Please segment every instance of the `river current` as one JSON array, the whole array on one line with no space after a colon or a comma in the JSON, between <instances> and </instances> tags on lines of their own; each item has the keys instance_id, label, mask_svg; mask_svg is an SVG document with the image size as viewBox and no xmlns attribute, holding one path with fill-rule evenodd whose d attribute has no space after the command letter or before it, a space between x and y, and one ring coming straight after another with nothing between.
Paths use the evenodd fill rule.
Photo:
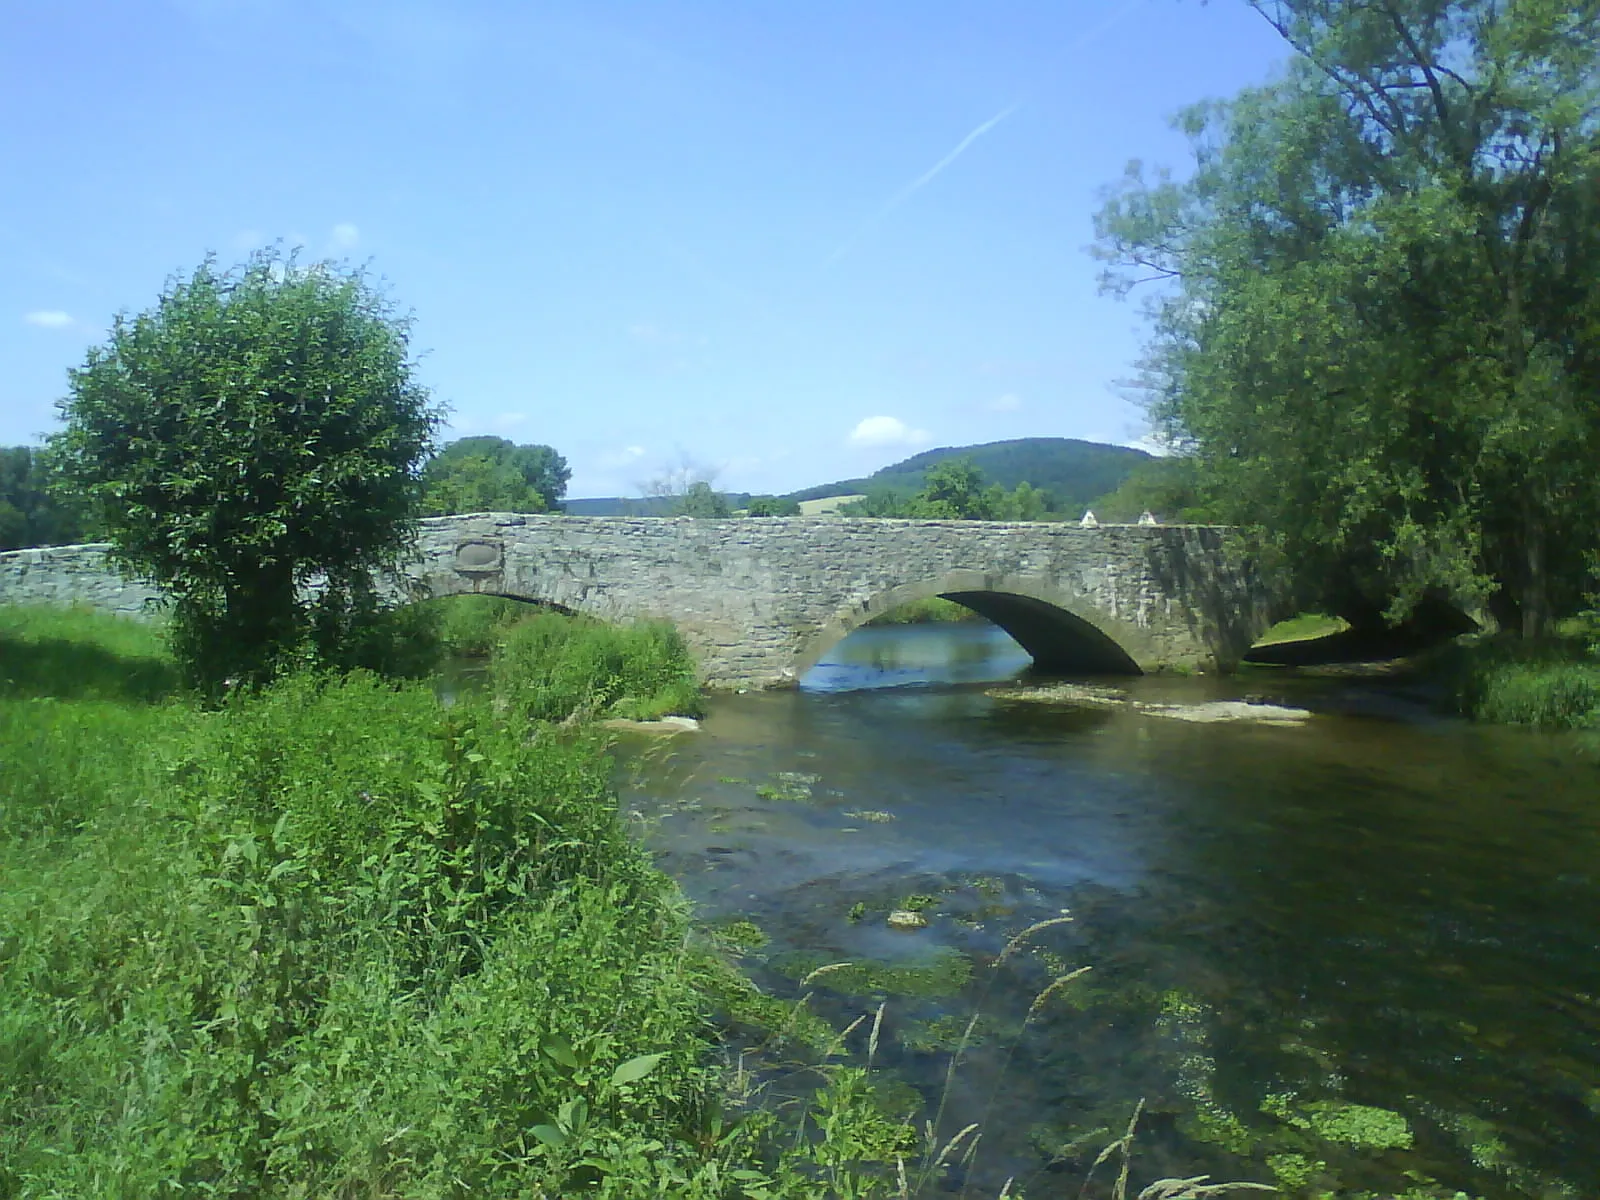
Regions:
<instances>
[{"instance_id":1,"label":"river current","mask_svg":"<svg viewBox=\"0 0 1600 1200\"><path fill-rule=\"evenodd\" d=\"M1300 725L1202 724L1164 718L1132 706L1050 706L989 697L985 684L1024 673L1028 657L992 625L866 628L849 637L793 691L714 697L700 733L624 750L624 806L642 820L648 843L712 925L748 920L767 938L743 962L764 990L789 999L816 966L850 963L811 980L808 1007L840 1026L885 1004L874 1069L931 1119L946 1091L943 1135L978 1121L984 1140L949 1187L991 1197L1013 1176L1035 1195L1076 1195L1087 1168L1143 1101L1132 1180L1199 1174L1276 1183L1290 1196L1600 1196L1600 768L1564 739L1443 718L1395 687L1258 670L1229 677L1119 680L1134 701L1170 706L1244 697L1304 706L1314 714ZM846 1041L846 1057L865 1058L865 1025ZM893 928L889 913L911 911L919 928ZM1009 950L1006 943L1030 925L1055 920Z\"/></svg>"}]
</instances>

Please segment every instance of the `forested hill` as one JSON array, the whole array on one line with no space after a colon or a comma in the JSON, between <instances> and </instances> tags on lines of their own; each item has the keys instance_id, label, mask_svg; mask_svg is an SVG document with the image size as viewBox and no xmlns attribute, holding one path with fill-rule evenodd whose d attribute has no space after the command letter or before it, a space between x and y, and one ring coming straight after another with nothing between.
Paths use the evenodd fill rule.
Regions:
<instances>
[{"instance_id":1,"label":"forested hill","mask_svg":"<svg viewBox=\"0 0 1600 1200\"><path fill-rule=\"evenodd\" d=\"M926 451L875 472L871 476L815 486L790 494L795 501L885 491L910 495L922 489L925 470L942 460L955 457L970 458L988 484L999 484L1009 491L1024 482L1053 494L1058 505L1066 509L1088 504L1097 497L1117 489L1135 467L1152 457L1138 449L1065 438L1036 437L995 442L965 447L946 447Z\"/></svg>"}]
</instances>

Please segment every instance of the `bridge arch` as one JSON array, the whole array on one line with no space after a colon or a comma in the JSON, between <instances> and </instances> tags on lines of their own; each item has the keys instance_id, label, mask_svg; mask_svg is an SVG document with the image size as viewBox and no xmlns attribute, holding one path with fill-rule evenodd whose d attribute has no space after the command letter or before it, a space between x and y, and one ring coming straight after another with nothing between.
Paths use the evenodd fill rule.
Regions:
<instances>
[{"instance_id":1,"label":"bridge arch","mask_svg":"<svg viewBox=\"0 0 1600 1200\"><path fill-rule=\"evenodd\" d=\"M1047 581L1027 576L996 575L959 569L935 578L895 586L875 593L864 602L838 611L806 640L793 665L793 678L797 679L814 666L835 644L869 621L905 604L939 596L961 604L1001 627L1029 653L1037 670L1058 674L1141 674L1141 669L1124 645L1137 642L1138 634L1125 623Z\"/></svg>"}]
</instances>

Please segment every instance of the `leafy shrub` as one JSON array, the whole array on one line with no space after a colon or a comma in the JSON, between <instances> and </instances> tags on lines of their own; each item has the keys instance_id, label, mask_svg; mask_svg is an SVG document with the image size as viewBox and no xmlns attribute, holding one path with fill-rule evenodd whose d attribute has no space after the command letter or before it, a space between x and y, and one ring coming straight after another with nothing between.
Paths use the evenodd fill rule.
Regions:
<instances>
[{"instance_id":1,"label":"leafy shrub","mask_svg":"<svg viewBox=\"0 0 1600 1200\"><path fill-rule=\"evenodd\" d=\"M448 653L468 657L489 657L497 640L509 626L542 610L528 603L498 596L468 594L441 598L416 607L431 610L435 615L438 636L443 647Z\"/></svg>"},{"instance_id":2,"label":"leafy shrub","mask_svg":"<svg viewBox=\"0 0 1600 1200\"><path fill-rule=\"evenodd\" d=\"M666 622L643 622L623 627L545 612L508 628L494 651L492 673L496 697L512 713L524 720L557 722L589 716L617 716L644 720L671 714L696 715L703 710L692 662L680 635Z\"/></svg>"}]
</instances>

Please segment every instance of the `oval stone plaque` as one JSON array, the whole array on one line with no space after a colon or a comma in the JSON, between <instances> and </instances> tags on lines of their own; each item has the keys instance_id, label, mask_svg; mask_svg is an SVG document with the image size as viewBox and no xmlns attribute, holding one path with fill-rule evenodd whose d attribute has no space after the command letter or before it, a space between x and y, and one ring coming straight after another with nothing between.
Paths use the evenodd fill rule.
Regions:
<instances>
[{"instance_id":1,"label":"oval stone plaque","mask_svg":"<svg viewBox=\"0 0 1600 1200\"><path fill-rule=\"evenodd\" d=\"M502 548L499 542L483 541L469 541L458 544L455 554L455 565L457 570L471 572L494 571L500 568L502 557Z\"/></svg>"}]
</instances>

